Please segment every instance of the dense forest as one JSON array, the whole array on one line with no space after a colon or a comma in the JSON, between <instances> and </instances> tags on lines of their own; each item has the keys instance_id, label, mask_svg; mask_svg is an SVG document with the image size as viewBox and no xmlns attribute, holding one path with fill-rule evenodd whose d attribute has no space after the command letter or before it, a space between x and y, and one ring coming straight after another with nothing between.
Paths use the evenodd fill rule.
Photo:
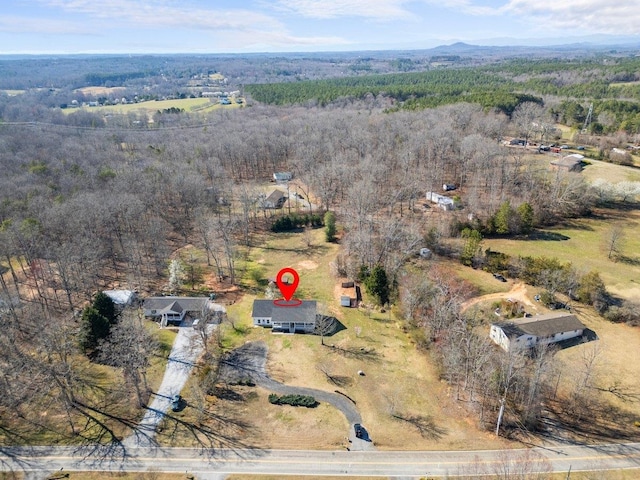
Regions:
<instances>
[{"instance_id":1,"label":"dense forest","mask_svg":"<svg viewBox=\"0 0 640 480\"><path fill-rule=\"evenodd\" d=\"M549 103L557 117L569 125L580 124L585 121L588 103L593 101L595 114L603 118L590 124L590 132L598 134L614 132L621 129L629 133L638 133L640 128L638 112L640 63L636 58L622 59L603 58L598 60L546 60L532 61L514 60L484 67L440 69L417 73L403 73L292 83L251 84L245 87L257 101L276 105L299 104L314 102L325 105L340 98L362 99L369 95L388 97L399 103L397 108L410 109L431 108L442 105L461 102L476 103L486 108L497 109L510 116L518 105L525 102Z\"/></svg>"}]
</instances>

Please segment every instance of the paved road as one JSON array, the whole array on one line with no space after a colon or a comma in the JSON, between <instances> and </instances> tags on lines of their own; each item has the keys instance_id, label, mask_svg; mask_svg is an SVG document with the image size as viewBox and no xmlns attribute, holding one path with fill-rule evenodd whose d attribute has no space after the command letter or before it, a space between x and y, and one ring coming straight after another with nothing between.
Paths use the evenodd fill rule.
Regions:
<instances>
[{"instance_id":1,"label":"paved road","mask_svg":"<svg viewBox=\"0 0 640 480\"><path fill-rule=\"evenodd\" d=\"M117 452L76 449L69 447L20 447L0 448L0 470L24 472L31 478L36 472L69 471L145 471L188 472L200 479L217 479L232 473L284 475L380 476L414 478L419 476L438 477L465 475L483 475L500 472L514 474L541 472L593 471L616 469L640 469L640 443L598 445L508 450L397 452L374 451L358 452L336 451L220 450L216 451L184 448L133 448Z\"/></svg>"}]
</instances>

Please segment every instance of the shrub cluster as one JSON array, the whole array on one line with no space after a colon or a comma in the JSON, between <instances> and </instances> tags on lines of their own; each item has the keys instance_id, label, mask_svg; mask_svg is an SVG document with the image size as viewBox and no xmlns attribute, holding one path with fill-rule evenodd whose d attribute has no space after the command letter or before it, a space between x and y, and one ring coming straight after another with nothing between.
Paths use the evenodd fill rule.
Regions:
<instances>
[{"instance_id":1,"label":"shrub cluster","mask_svg":"<svg viewBox=\"0 0 640 480\"><path fill-rule=\"evenodd\" d=\"M275 220L271 227L272 231L277 233L291 231L298 228L302 228L306 226L318 227L323 226L323 221L322 216L314 214L301 214L294 213L287 215L285 215Z\"/></svg>"},{"instance_id":2,"label":"shrub cluster","mask_svg":"<svg viewBox=\"0 0 640 480\"><path fill-rule=\"evenodd\" d=\"M304 407L311 408L316 407L318 403L313 396L301 395L294 394L290 395L285 395L281 396L271 393L268 398L271 404L280 405L302 406Z\"/></svg>"}]
</instances>

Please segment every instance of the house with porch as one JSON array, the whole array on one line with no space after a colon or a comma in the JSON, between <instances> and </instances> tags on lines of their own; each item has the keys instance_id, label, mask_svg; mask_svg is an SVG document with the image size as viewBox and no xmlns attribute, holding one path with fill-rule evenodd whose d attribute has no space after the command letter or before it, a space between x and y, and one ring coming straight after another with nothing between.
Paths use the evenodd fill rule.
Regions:
<instances>
[{"instance_id":1,"label":"house with porch","mask_svg":"<svg viewBox=\"0 0 640 480\"><path fill-rule=\"evenodd\" d=\"M507 352L532 348L538 345L551 344L582 336L586 327L572 314L563 312L559 313L553 313L521 318L504 322L492 323L490 330L490 338Z\"/></svg>"},{"instance_id":2,"label":"house with porch","mask_svg":"<svg viewBox=\"0 0 640 480\"><path fill-rule=\"evenodd\" d=\"M199 317L204 315L209 308L208 304L209 300L205 297L189 297L167 296L165 297L150 297L144 300L144 312L145 316L160 321L161 326L166 326L170 324L177 325L181 323L187 314Z\"/></svg>"},{"instance_id":3,"label":"house with porch","mask_svg":"<svg viewBox=\"0 0 640 480\"><path fill-rule=\"evenodd\" d=\"M287 306L288 301L280 306L272 300L255 299L253 304L252 317L254 325L268 328L272 328L272 332L293 333L313 333L316 327L317 313L317 302L314 300L303 300L299 305L291 306Z\"/></svg>"}]
</instances>

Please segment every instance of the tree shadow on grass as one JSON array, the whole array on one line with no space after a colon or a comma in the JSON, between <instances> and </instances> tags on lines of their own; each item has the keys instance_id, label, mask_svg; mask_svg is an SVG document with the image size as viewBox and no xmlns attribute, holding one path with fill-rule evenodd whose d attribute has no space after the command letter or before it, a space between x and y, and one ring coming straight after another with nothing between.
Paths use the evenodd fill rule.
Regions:
<instances>
[{"instance_id":1,"label":"tree shadow on grass","mask_svg":"<svg viewBox=\"0 0 640 480\"><path fill-rule=\"evenodd\" d=\"M566 235L557 232L545 231L536 231L529 234L526 238L525 236L526 240L530 240L537 241L535 240L550 241L565 241L570 239L570 237Z\"/></svg>"},{"instance_id":2,"label":"tree shadow on grass","mask_svg":"<svg viewBox=\"0 0 640 480\"><path fill-rule=\"evenodd\" d=\"M615 260L621 263L622 263L633 266L640 266L640 258L636 257L632 257L624 255L616 255L616 256Z\"/></svg>"},{"instance_id":3,"label":"tree shadow on grass","mask_svg":"<svg viewBox=\"0 0 640 480\"><path fill-rule=\"evenodd\" d=\"M553 402L547 405L547 415L541 419L542 434L546 437L565 442L577 444L588 444L597 441L609 442L613 441L618 442L624 441L637 442L640 438L640 428L636 427L637 416L606 401L590 401L571 406L563 402Z\"/></svg>"},{"instance_id":4,"label":"tree shadow on grass","mask_svg":"<svg viewBox=\"0 0 640 480\"><path fill-rule=\"evenodd\" d=\"M435 440L442 438L447 432L444 428L437 426L431 415L414 415L392 414L393 418L407 423L416 428L422 437Z\"/></svg>"},{"instance_id":5,"label":"tree shadow on grass","mask_svg":"<svg viewBox=\"0 0 640 480\"><path fill-rule=\"evenodd\" d=\"M342 347L334 345L325 345L329 348L334 352L339 354L347 358L351 358L363 360L375 361L379 361L380 357L379 353L372 348L360 347Z\"/></svg>"},{"instance_id":6,"label":"tree shadow on grass","mask_svg":"<svg viewBox=\"0 0 640 480\"><path fill-rule=\"evenodd\" d=\"M213 454L216 449L227 449L237 451L249 449L255 450L255 446L244 442L243 437L250 438L253 427L246 422L226 416L219 415L205 409L198 409L201 419L197 422L186 421L172 415L166 415L162 428L158 435L171 440L176 439L183 439L185 433L195 442L197 447Z\"/></svg>"}]
</instances>

